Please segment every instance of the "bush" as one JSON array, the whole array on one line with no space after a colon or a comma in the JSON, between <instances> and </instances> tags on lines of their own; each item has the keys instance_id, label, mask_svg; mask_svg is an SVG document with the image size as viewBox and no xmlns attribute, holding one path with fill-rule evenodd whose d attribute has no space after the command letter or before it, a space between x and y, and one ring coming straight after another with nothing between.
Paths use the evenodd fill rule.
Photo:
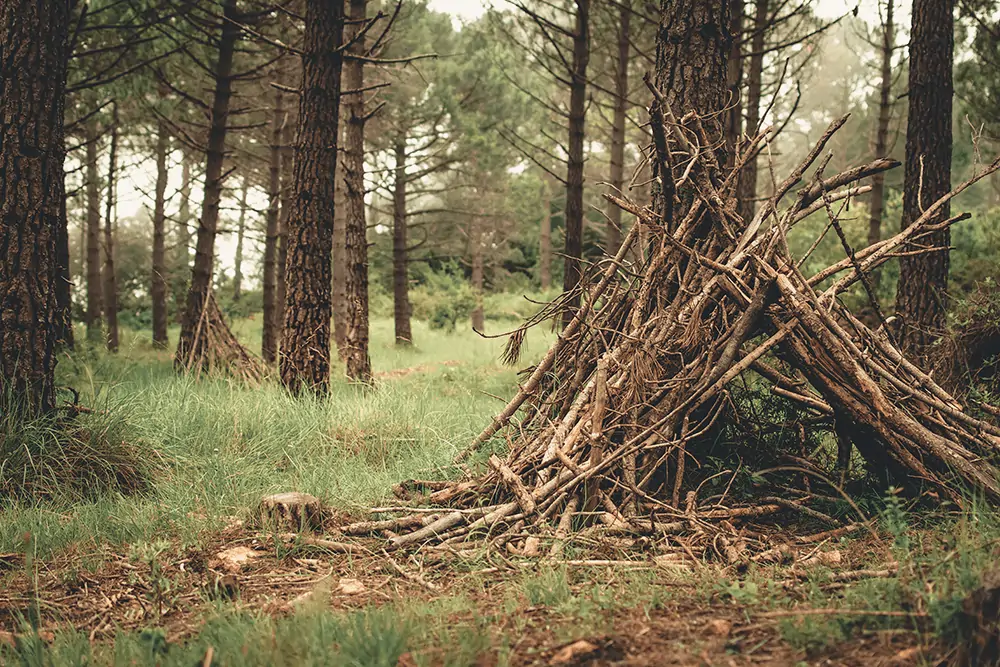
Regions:
<instances>
[{"instance_id":1,"label":"bush","mask_svg":"<svg viewBox=\"0 0 1000 667\"><path fill-rule=\"evenodd\" d=\"M410 298L413 309L413 315L416 319L426 321L432 329L445 330L454 330L460 320L468 319L476 306L475 293L455 263L444 267L443 271L427 272L423 284L411 290Z\"/></svg>"}]
</instances>

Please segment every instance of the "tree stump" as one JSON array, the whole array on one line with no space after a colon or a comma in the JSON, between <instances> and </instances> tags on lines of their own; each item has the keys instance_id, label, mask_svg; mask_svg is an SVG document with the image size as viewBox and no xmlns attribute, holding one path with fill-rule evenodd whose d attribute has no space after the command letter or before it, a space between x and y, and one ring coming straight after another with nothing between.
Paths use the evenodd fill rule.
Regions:
<instances>
[{"instance_id":1,"label":"tree stump","mask_svg":"<svg viewBox=\"0 0 1000 667\"><path fill-rule=\"evenodd\" d=\"M326 515L326 509L318 498L308 494L297 492L286 492L263 497L256 513L255 522L258 526L285 532L298 532L317 529L321 527Z\"/></svg>"}]
</instances>

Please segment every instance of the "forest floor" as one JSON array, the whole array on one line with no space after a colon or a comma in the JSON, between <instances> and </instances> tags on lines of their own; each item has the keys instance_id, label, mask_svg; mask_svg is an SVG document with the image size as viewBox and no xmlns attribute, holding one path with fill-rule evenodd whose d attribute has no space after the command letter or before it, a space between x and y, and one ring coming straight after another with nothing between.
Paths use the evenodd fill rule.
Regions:
<instances>
[{"instance_id":1,"label":"forest floor","mask_svg":"<svg viewBox=\"0 0 1000 667\"><path fill-rule=\"evenodd\" d=\"M0 664L51 665L577 665L936 665L950 652L962 602L996 561L1000 522L987 510L912 516L898 503L875 509L869 529L821 541L796 564L739 567L705 563L689 566L658 562L647 554L619 552L575 557L570 547L563 563L468 552L340 554L252 529L247 519L263 495L292 490L315 494L344 517L362 517L364 509L392 497L391 486L405 479L453 476L450 459L486 424L515 386L516 373L496 362L503 342L464 333L444 334L416 326L414 349L400 350L391 344L391 322L376 321L372 351L380 386L372 393L338 383L329 402L292 399L272 385L248 389L223 380L197 382L173 375L168 351L153 350L142 335L127 337L117 358L86 349L61 360L61 381L80 390L85 404L126 418L128 431L155 466L153 489L142 496L8 505L0 511ZM526 360L545 348L543 333L529 339ZM238 331L254 347L260 332L248 321Z\"/></svg>"}]
</instances>

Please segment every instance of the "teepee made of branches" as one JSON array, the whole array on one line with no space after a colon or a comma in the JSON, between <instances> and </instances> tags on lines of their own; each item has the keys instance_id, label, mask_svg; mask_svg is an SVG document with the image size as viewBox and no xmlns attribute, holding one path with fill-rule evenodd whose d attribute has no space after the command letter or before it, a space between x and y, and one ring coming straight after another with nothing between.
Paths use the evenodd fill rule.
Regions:
<instances>
[{"instance_id":1,"label":"teepee made of branches","mask_svg":"<svg viewBox=\"0 0 1000 667\"><path fill-rule=\"evenodd\" d=\"M728 522L792 509L821 517L790 493L753 502L699 499L702 463L694 444L730 411L733 382L749 373L803 413L833 422L843 455L856 448L867 466L903 486L962 504L969 488L993 501L1000 500L996 461L1000 452L1000 428L972 411L901 354L873 298L878 325L861 322L838 298L857 283L871 296L868 274L905 252L919 252L920 238L969 216L940 217L948 201L1000 166L997 161L931 205L910 226L890 238L855 252L847 243L838 218L847 202L868 191L864 179L899 165L884 158L827 176L826 145L848 118L835 121L800 164L779 182L751 220L737 215L736 189L741 169L768 148L769 132L743 143L733 169L724 169L698 115L676 119L658 94L653 116L655 174L660 174L666 214L613 195L607 198L637 219L617 253L596 266L579 310L538 364L524 373L517 394L467 451L498 439L508 441L506 457L490 456L486 472L450 482L418 484L420 508L345 531L355 533L377 529L393 547L504 541L529 535L552 539L554 550L569 534L583 531L661 536L682 532L701 522ZM803 258L791 256L787 235L801 220L824 211L845 249L844 259L810 276L802 272ZM525 331L521 329L511 337L507 356L515 360ZM526 325L537 324L563 307L559 302Z\"/></svg>"}]
</instances>

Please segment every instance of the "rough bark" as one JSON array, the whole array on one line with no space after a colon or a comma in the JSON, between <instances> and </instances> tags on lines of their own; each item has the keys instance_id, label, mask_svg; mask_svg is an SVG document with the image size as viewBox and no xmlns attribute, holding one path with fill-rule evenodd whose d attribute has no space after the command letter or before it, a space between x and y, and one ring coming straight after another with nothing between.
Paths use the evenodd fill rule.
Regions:
<instances>
[{"instance_id":1,"label":"rough bark","mask_svg":"<svg viewBox=\"0 0 1000 667\"><path fill-rule=\"evenodd\" d=\"M288 246L285 312L280 361L281 381L293 395L307 389L324 396L329 390L332 304L332 254L335 207L334 193L338 152L338 130L344 20L343 3L323 0L308 0L306 7L306 24L299 115L300 120L295 151L293 210L288 219Z\"/></svg>"},{"instance_id":2,"label":"rough bark","mask_svg":"<svg viewBox=\"0 0 1000 667\"><path fill-rule=\"evenodd\" d=\"M287 119L284 107L284 94L279 88L275 93L271 129L271 141L269 157L268 209L267 213L263 259L263 316L262 339L262 359L269 364L273 364L277 358L278 334L278 323L276 303L277 247L279 236L279 205L281 194L281 151L282 132Z\"/></svg>"},{"instance_id":3,"label":"rough bark","mask_svg":"<svg viewBox=\"0 0 1000 667\"><path fill-rule=\"evenodd\" d=\"M886 158L888 151L888 135L892 112L891 90L892 86L892 57L894 45L894 0L888 0L882 30L881 63L878 118L874 149L874 158ZM884 208L884 174L880 172L871 177L871 198L868 237L869 246L881 241L881 230ZM869 278L876 288L880 281L881 271L874 271Z\"/></svg>"},{"instance_id":4,"label":"rough bark","mask_svg":"<svg viewBox=\"0 0 1000 667\"><path fill-rule=\"evenodd\" d=\"M117 153L119 130L118 104L113 103L113 114L111 130L107 184L107 194L105 204L104 247L104 261L102 273L104 310L106 325L106 346L109 352L117 352L119 347L117 280L114 256L114 211L116 187Z\"/></svg>"},{"instance_id":5,"label":"rough bark","mask_svg":"<svg viewBox=\"0 0 1000 667\"><path fill-rule=\"evenodd\" d=\"M725 124L720 115L728 101L727 66L731 43L731 16L729 0L693 0L689 2L675 2L671 0L661 0L660 26L657 34L655 83L672 113L679 119L692 111L700 116L710 143L723 145ZM654 193L654 209L669 222L671 203L666 201L658 184ZM683 215L694 196L692 184L677 193L680 203L679 216ZM727 161L728 150L721 148L715 152L721 164Z\"/></svg>"},{"instance_id":6,"label":"rough bark","mask_svg":"<svg viewBox=\"0 0 1000 667\"><path fill-rule=\"evenodd\" d=\"M622 0L619 9L619 26L617 38L618 48L615 79L615 93L610 156L610 169L609 182L613 194L622 193L624 186L624 160L628 98L628 80L630 53L630 23L632 15L631 0ZM621 242L622 209L609 202L607 208L606 254L611 258L616 255Z\"/></svg>"},{"instance_id":7,"label":"rough bark","mask_svg":"<svg viewBox=\"0 0 1000 667\"><path fill-rule=\"evenodd\" d=\"M185 152L182 161L182 180L178 213L177 229L178 235L178 250L180 258L180 264L179 269L185 273L191 271L190 260L190 251L192 235L190 229L191 213L190 206L192 186L191 160Z\"/></svg>"},{"instance_id":8,"label":"rough bark","mask_svg":"<svg viewBox=\"0 0 1000 667\"><path fill-rule=\"evenodd\" d=\"M91 120L85 124L86 158L86 185L87 207L86 235L87 255L86 281L87 303L86 323L88 340L95 342L100 341L102 329L103 289L101 282L101 231L100 188L98 168L98 148L99 134L96 121Z\"/></svg>"},{"instance_id":9,"label":"rough bark","mask_svg":"<svg viewBox=\"0 0 1000 667\"><path fill-rule=\"evenodd\" d=\"M63 110L68 53L67 40L70 10L68 0L10 0L0 3L0 189L0 250L4 261L0 263L0 396L28 414L40 414L54 410L56 398L54 381L56 332L56 253L58 216L52 199L59 194L63 173Z\"/></svg>"},{"instance_id":10,"label":"rough bark","mask_svg":"<svg viewBox=\"0 0 1000 667\"><path fill-rule=\"evenodd\" d=\"M552 198L551 189L547 181L542 182L543 212L540 230L539 265L541 290L547 290L551 287L552 279L551 271L552 257L552 237L551 218Z\"/></svg>"},{"instance_id":11,"label":"rough bark","mask_svg":"<svg viewBox=\"0 0 1000 667\"><path fill-rule=\"evenodd\" d=\"M223 167L231 97L233 56L240 33L236 0L226 0L224 7L224 18L221 22L221 34L215 73L215 85L208 138L203 205L197 233L196 250L175 359L175 367L181 370L201 365L200 360L204 355L204 341L198 334L204 328L199 326L208 311L214 264L214 251L223 185Z\"/></svg>"},{"instance_id":12,"label":"rough bark","mask_svg":"<svg viewBox=\"0 0 1000 667\"><path fill-rule=\"evenodd\" d=\"M363 94L348 96L345 106L347 126L345 131L344 176L346 195L345 246L345 300L347 309L344 356L347 376L353 381L368 384L373 380L369 353L368 253L364 174L364 137L367 118ZM352 59L345 63L345 89L360 90L364 88L364 64L362 60ZM349 8L352 36L360 29L355 22L365 19L367 15L367 0L350 0ZM352 40L351 54L365 54L366 45L363 37Z\"/></svg>"},{"instance_id":13,"label":"rough bark","mask_svg":"<svg viewBox=\"0 0 1000 667\"><path fill-rule=\"evenodd\" d=\"M404 139L398 139L394 148L395 157L393 201L393 280L395 341L397 345L412 345L411 310L408 290L409 286L408 267L406 192L407 185L406 168L406 147Z\"/></svg>"},{"instance_id":14,"label":"rough bark","mask_svg":"<svg viewBox=\"0 0 1000 667\"><path fill-rule=\"evenodd\" d=\"M169 134L166 124L160 120L157 126L156 161L157 174L155 183L154 206L152 218L153 234L151 285L152 313L152 337L154 346L164 348L168 345L167 283L166 248L166 219L165 210L168 173Z\"/></svg>"},{"instance_id":15,"label":"rough bark","mask_svg":"<svg viewBox=\"0 0 1000 667\"><path fill-rule=\"evenodd\" d=\"M583 199L584 182L587 70L590 54L589 13L591 0L576 0L575 26L573 36L573 50L568 131L565 221L565 244L564 251L565 261L563 290L568 293L575 293L563 313L564 327L571 321L580 302L580 294L576 293L582 278L581 260L584 213Z\"/></svg>"},{"instance_id":16,"label":"rough bark","mask_svg":"<svg viewBox=\"0 0 1000 667\"><path fill-rule=\"evenodd\" d=\"M735 163L736 152L742 133L743 112L742 97L743 72L742 39L744 16L744 4L742 0L732 3L730 30L732 38L728 62L727 83L729 91L729 98L725 132L729 158L727 167L732 168Z\"/></svg>"},{"instance_id":17,"label":"rough bark","mask_svg":"<svg viewBox=\"0 0 1000 667\"><path fill-rule=\"evenodd\" d=\"M237 241L234 258L234 274L233 297L234 302L238 302L242 296L242 289L243 275L242 268L244 256L244 245L246 225L246 218L248 206L247 202L249 189L249 176L244 174L241 190L239 215L237 225Z\"/></svg>"},{"instance_id":18,"label":"rough bark","mask_svg":"<svg viewBox=\"0 0 1000 667\"><path fill-rule=\"evenodd\" d=\"M907 227L931 204L949 191L951 176L954 19L952 0L914 0L909 51L908 121L906 146L902 226ZM901 325L900 340L903 350L919 364L927 365L933 343L940 335L946 324L950 234L948 227L923 237L906 247L909 251L930 249L934 251L900 257L900 277L897 290L896 313ZM946 204L938 213L935 219L946 220L951 209Z\"/></svg>"},{"instance_id":19,"label":"rough bark","mask_svg":"<svg viewBox=\"0 0 1000 667\"><path fill-rule=\"evenodd\" d=\"M747 70L746 104L746 134L752 136L757 133L760 122L760 109L764 52L769 8L769 0L756 0L754 18L750 43L750 53ZM741 171L739 176L737 210L744 220L750 220L755 212L758 175L758 161L754 159Z\"/></svg>"}]
</instances>

